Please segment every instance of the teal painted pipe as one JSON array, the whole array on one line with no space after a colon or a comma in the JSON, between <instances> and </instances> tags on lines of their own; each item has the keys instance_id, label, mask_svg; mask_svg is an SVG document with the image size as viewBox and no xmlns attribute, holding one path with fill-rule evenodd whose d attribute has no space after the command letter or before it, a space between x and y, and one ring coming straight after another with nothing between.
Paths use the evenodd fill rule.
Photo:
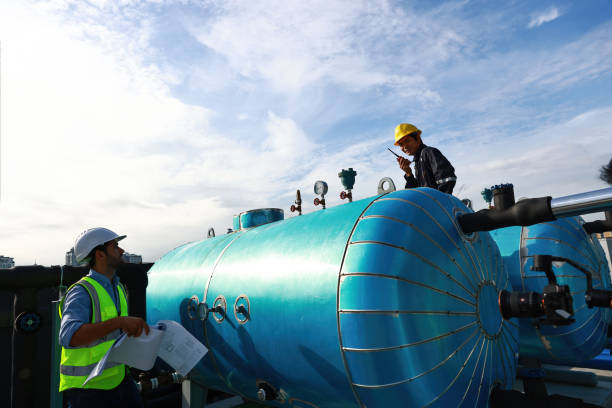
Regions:
<instances>
[{"instance_id":1,"label":"teal painted pipe","mask_svg":"<svg viewBox=\"0 0 612 408\"><path fill-rule=\"evenodd\" d=\"M499 247L506 267L508 271L513 290L522 292L529 291L541 292L548 282L544 273L531 270L534 255L550 255L569 258L592 272L594 289L610 289L610 275L605 256L598 242L585 232L582 226L584 221L579 217L571 217L526 227L511 227L492 231L491 235ZM559 284L569 284L573 297L574 317L577 321L571 325L556 327L545 325L540 327L534 325L535 319L520 319L520 355L535 358L545 362L560 364L574 364L586 361L598 355L607 344L607 328L610 323L610 309L588 308L585 302L586 280L585 275L568 264L553 264L553 268Z\"/></svg>"},{"instance_id":2,"label":"teal painted pipe","mask_svg":"<svg viewBox=\"0 0 612 408\"><path fill-rule=\"evenodd\" d=\"M457 226L456 215L470 211L457 198L426 188L398 191L239 231L223 236L187 244L167 253L150 270L147 297L147 319L152 323L162 318L179 321L209 348L209 352L190 374L198 382L255 401L259 386L263 381L278 392L280 400L266 401L271 406L308 407L336 407L447 406L486 407L490 390L494 387L513 388L518 347L518 324L502 320L498 305L498 293L510 285L497 247L487 232L464 236ZM203 324L189 306L203 301L226 312L214 311Z\"/></svg>"}]
</instances>

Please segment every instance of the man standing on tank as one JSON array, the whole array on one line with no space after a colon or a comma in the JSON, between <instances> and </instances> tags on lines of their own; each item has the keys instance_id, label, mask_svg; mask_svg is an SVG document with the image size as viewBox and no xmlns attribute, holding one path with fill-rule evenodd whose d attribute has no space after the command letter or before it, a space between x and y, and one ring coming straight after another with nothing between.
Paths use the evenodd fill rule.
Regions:
<instances>
[{"instance_id":1,"label":"man standing on tank","mask_svg":"<svg viewBox=\"0 0 612 408\"><path fill-rule=\"evenodd\" d=\"M59 391L64 391L64 398L69 408L136 407L143 407L143 402L134 382L126 372L126 368L123 364L107 363L103 371L84 385L85 380L99 361L105 355L121 332L137 337L150 330L147 324L141 317L128 317L127 293L116 275L116 270L122 262L123 249L118 246L118 242L124 238L105 228L93 228L82 233L75 242L74 251L78 263L88 262L90 269L88 274L69 288L59 307L59 312L62 319L59 335L61 351Z\"/></svg>"},{"instance_id":2,"label":"man standing on tank","mask_svg":"<svg viewBox=\"0 0 612 408\"><path fill-rule=\"evenodd\" d=\"M457 179L453 167L443 154L436 148L425 145L421 139L421 131L412 124L402 123L396 127L395 134L395 145L400 147L403 152L414 157L415 171L414 175L410 167L411 161L403 157L398 157L397 160L400 167L405 173L404 177L406 181L405 188L424 187L429 187L451 195Z\"/></svg>"}]
</instances>

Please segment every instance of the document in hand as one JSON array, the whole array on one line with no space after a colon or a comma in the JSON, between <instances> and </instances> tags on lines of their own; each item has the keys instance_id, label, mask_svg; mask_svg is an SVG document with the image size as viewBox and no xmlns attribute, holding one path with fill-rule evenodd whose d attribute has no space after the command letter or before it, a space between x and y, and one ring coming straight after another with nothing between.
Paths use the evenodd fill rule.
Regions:
<instances>
[{"instance_id":1,"label":"document in hand","mask_svg":"<svg viewBox=\"0 0 612 408\"><path fill-rule=\"evenodd\" d=\"M149 334L136 337L129 337L124 333L118 338L113 345L92 371L83 384L100 375L104 369L119 364L123 364L145 371L153 367L156 357L160 357L180 374L184 376L193 368L208 351L206 347L177 322L169 320L162 320L151 326Z\"/></svg>"}]
</instances>

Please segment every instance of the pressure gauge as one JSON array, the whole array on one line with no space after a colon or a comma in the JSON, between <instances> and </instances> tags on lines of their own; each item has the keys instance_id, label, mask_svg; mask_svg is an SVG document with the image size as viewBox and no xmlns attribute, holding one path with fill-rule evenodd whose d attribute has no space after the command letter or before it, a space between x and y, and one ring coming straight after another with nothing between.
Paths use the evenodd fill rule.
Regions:
<instances>
[{"instance_id":1,"label":"pressure gauge","mask_svg":"<svg viewBox=\"0 0 612 408\"><path fill-rule=\"evenodd\" d=\"M328 186L326 182L320 180L316 182L314 186L314 191L316 195L323 195L327 194L328 190Z\"/></svg>"}]
</instances>

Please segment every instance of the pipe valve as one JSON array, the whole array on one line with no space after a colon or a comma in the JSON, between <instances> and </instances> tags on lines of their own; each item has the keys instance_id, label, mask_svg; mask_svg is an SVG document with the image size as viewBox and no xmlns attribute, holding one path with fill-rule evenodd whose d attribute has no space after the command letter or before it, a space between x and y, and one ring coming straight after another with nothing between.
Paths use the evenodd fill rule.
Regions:
<instances>
[{"instance_id":1,"label":"pipe valve","mask_svg":"<svg viewBox=\"0 0 612 408\"><path fill-rule=\"evenodd\" d=\"M348 192L344 191L343 190L340 194L340 198L343 200L347 198L348 198L349 202L352 202L352 194L351 190L348 190Z\"/></svg>"},{"instance_id":2,"label":"pipe valve","mask_svg":"<svg viewBox=\"0 0 612 408\"><path fill-rule=\"evenodd\" d=\"M299 188L296 192L296 197L295 204L291 205L290 210L292 212L298 211L298 215L302 216L302 209L301 205L302 203L301 196Z\"/></svg>"},{"instance_id":3,"label":"pipe valve","mask_svg":"<svg viewBox=\"0 0 612 408\"><path fill-rule=\"evenodd\" d=\"M573 299L568 285L558 285L553 270L553 262L567 263L587 276L587 289L585 295L585 301L588 308L599 307L612 308L612 291L606 290L593 290L591 272L569 258L547 255L534 255L532 270L544 272L548 279L549 283L544 289L542 295L535 292L510 292L504 291L500 292L499 303L502 315L506 319L514 317L534 317L547 316L539 322L543 324L564 325L573 323Z\"/></svg>"},{"instance_id":4,"label":"pipe valve","mask_svg":"<svg viewBox=\"0 0 612 408\"><path fill-rule=\"evenodd\" d=\"M557 326L562 326L572 324L576 320L570 317L573 315L573 299L568 285L559 285L552 269L552 262L554 257L547 255L535 255L531 270L545 272L548 279L549 283L544 289L542 294L535 292L509 292L504 290L500 292L499 299L499 304L502 316L506 319L517 317L526 318L530 317L535 318L544 317L537 322L540 324L545 324Z\"/></svg>"}]
</instances>

